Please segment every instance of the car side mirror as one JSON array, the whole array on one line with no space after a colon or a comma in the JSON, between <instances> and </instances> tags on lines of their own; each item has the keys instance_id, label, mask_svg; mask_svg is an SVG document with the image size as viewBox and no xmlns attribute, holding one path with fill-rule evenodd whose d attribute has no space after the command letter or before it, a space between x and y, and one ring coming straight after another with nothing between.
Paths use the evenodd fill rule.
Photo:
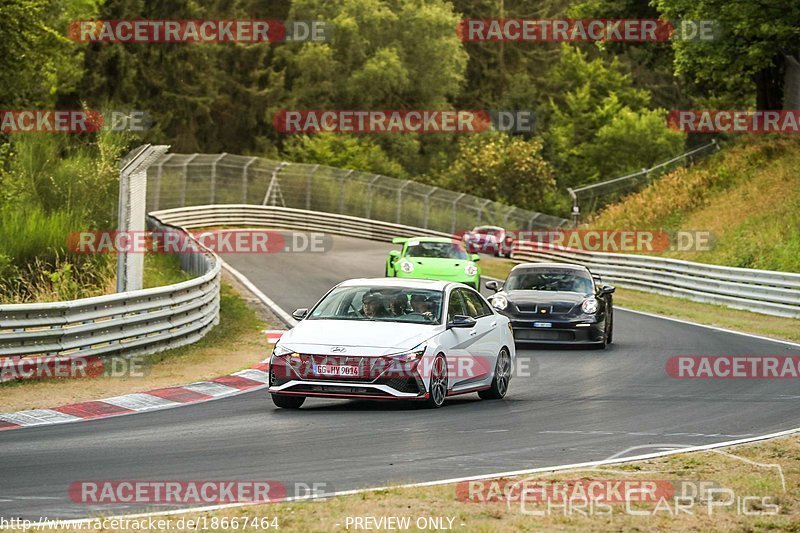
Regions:
<instances>
[{"instance_id":1,"label":"car side mirror","mask_svg":"<svg viewBox=\"0 0 800 533\"><path fill-rule=\"evenodd\" d=\"M396 250L393 250L389 252L389 259L390 263L394 263L400 256L400 251Z\"/></svg>"},{"instance_id":2,"label":"car side mirror","mask_svg":"<svg viewBox=\"0 0 800 533\"><path fill-rule=\"evenodd\" d=\"M611 294L615 292L615 287L607 285L603 285L599 293L603 295L610 294Z\"/></svg>"},{"instance_id":3,"label":"car side mirror","mask_svg":"<svg viewBox=\"0 0 800 533\"><path fill-rule=\"evenodd\" d=\"M305 318L308 314L309 310L308 308L300 308L296 310L292 313L292 317L298 320L301 320Z\"/></svg>"},{"instance_id":4,"label":"car side mirror","mask_svg":"<svg viewBox=\"0 0 800 533\"><path fill-rule=\"evenodd\" d=\"M447 329L454 328L471 328L475 326L476 320L472 317L464 315L455 315L451 321L447 325Z\"/></svg>"},{"instance_id":5,"label":"car side mirror","mask_svg":"<svg viewBox=\"0 0 800 533\"><path fill-rule=\"evenodd\" d=\"M474 262L476 262L480 261L480 256L477 254L471 254L470 256L470 260Z\"/></svg>"},{"instance_id":6,"label":"car side mirror","mask_svg":"<svg viewBox=\"0 0 800 533\"><path fill-rule=\"evenodd\" d=\"M498 281L494 280L490 280L485 282L485 287L496 292L500 291L502 288L502 286Z\"/></svg>"}]
</instances>

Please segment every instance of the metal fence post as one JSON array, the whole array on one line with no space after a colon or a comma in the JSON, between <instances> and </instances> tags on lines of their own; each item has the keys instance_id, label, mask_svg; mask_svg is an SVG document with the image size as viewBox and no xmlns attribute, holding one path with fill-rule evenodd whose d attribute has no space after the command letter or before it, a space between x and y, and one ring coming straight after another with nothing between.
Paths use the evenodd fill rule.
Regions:
<instances>
[{"instance_id":1,"label":"metal fence post","mask_svg":"<svg viewBox=\"0 0 800 533\"><path fill-rule=\"evenodd\" d=\"M451 217L452 215L451 224L451 234L455 234L456 228L456 219L457 215L456 210L456 204L467 194L461 193L453 200L451 209L452 209Z\"/></svg>"},{"instance_id":2,"label":"metal fence post","mask_svg":"<svg viewBox=\"0 0 800 533\"><path fill-rule=\"evenodd\" d=\"M364 215L364 218L369 218L369 216L372 211L372 187L376 181L377 181L381 178L380 174L375 174L372 178L367 185L367 211Z\"/></svg>"},{"instance_id":3,"label":"metal fence post","mask_svg":"<svg viewBox=\"0 0 800 533\"><path fill-rule=\"evenodd\" d=\"M218 157L213 160L212 165L210 180L211 195L210 196L210 204L214 204L216 197L216 185L217 163L228 154L223 152Z\"/></svg>"},{"instance_id":4,"label":"metal fence post","mask_svg":"<svg viewBox=\"0 0 800 533\"><path fill-rule=\"evenodd\" d=\"M169 146L163 145L154 146L147 144L133 150L126 156L121 165L119 185L118 228L120 233L145 231L147 168L163 155L168 150ZM143 276L144 254L120 252L117 257L117 292L124 292L141 289L143 284Z\"/></svg>"},{"instance_id":5,"label":"metal fence post","mask_svg":"<svg viewBox=\"0 0 800 533\"><path fill-rule=\"evenodd\" d=\"M287 164L289 163L284 161L279 164L273 172L263 201L261 205L268 206L266 205L276 206L279 200L282 207L285 207L285 201L281 189L278 175Z\"/></svg>"},{"instance_id":6,"label":"metal fence post","mask_svg":"<svg viewBox=\"0 0 800 533\"><path fill-rule=\"evenodd\" d=\"M312 180L313 176L319 168L319 164L316 164L307 176L306 181L306 185L305 210L311 210L311 202L312 184Z\"/></svg>"},{"instance_id":7,"label":"metal fence post","mask_svg":"<svg viewBox=\"0 0 800 533\"><path fill-rule=\"evenodd\" d=\"M186 203L187 182L188 172L188 166L199 154L195 153L190 156L182 165L182 182L181 186L179 207L184 207Z\"/></svg>"},{"instance_id":8,"label":"metal fence post","mask_svg":"<svg viewBox=\"0 0 800 533\"><path fill-rule=\"evenodd\" d=\"M166 154L166 156L160 159L158 163L155 179L154 187L153 204L154 202L153 210L158 210L160 206L160 198L161 180L162 174L163 164L171 158L173 154Z\"/></svg>"},{"instance_id":9,"label":"metal fence post","mask_svg":"<svg viewBox=\"0 0 800 533\"><path fill-rule=\"evenodd\" d=\"M355 171L350 169L347 173L339 177L339 194L338 211L340 214L344 214L344 204L345 190L344 183L347 177L348 177Z\"/></svg>"},{"instance_id":10,"label":"metal fence post","mask_svg":"<svg viewBox=\"0 0 800 533\"><path fill-rule=\"evenodd\" d=\"M423 228L428 229L430 206L430 198L434 192L438 191L438 187L434 187L425 195L424 206L425 211L424 213Z\"/></svg>"},{"instance_id":11,"label":"metal fence post","mask_svg":"<svg viewBox=\"0 0 800 533\"><path fill-rule=\"evenodd\" d=\"M249 167L259 158L255 157L251 157L249 161L244 165L242 175L242 203L245 204L248 202L249 172Z\"/></svg>"},{"instance_id":12,"label":"metal fence post","mask_svg":"<svg viewBox=\"0 0 800 533\"><path fill-rule=\"evenodd\" d=\"M397 193L396 224L400 224L402 219L402 193L405 187L411 183L410 180L405 180L403 184L398 188Z\"/></svg>"}]
</instances>

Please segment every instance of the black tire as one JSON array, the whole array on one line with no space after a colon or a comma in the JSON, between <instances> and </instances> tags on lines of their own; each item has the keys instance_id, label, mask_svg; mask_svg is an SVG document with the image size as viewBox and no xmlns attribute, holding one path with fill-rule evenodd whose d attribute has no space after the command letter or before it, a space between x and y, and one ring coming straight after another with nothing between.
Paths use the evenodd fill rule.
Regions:
<instances>
[{"instance_id":1,"label":"black tire","mask_svg":"<svg viewBox=\"0 0 800 533\"><path fill-rule=\"evenodd\" d=\"M608 327L608 331L606 337L606 344L611 344L613 341L613 311L609 316L609 321L610 323Z\"/></svg>"},{"instance_id":2,"label":"black tire","mask_svg":"<svg viewBox=\"0 0 800 533\"><path fill-rule=\"evenodd\" d=\"M443 405L447 395L448 386L447 365L444 354L439 354L435 357L431 367L431 373L429 385L429 393L428 398L425 402L425 406L429 408L439 408Z\"/></svg>"},{"instance_id":3,"label":"black tire","mask_svg":"<svg viewBox=\"0 0 800 533\"><path fill-rule=\"evenodd\" d=\"M494 399L503 399L507 392L511 376L511 360L510 355L504 347L498 355L493 379L490 388L478 392L480 398L485 400Z\"/></svg>"},{"instance_id":4,"label":"black tire","mask_svg":"<svg viewBox=\"0 0 800 533\"><path fill-rule=\"evenodd\" d=\"M306 397L302 396L284 395L276 394L272 394L271 397L274 405L280 408L291 409L297 409L301 407L306 399Z\"/></svg>"}]
</instances>

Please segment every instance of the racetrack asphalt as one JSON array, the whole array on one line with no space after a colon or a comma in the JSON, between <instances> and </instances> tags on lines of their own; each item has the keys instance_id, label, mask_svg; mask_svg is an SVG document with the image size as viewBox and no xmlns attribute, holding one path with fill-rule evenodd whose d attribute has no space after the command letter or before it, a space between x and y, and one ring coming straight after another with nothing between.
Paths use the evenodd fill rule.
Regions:
<instances>
[{"instance_id":1,"label":"racetrack asphalt","mask_svg":"<svg viewBox=\"0 0 800 533\"><path fill-rule=\"evenodd\" d=\"M7 518L83 518L97 513L118 514L161 509L131 505L93 506L71 502L66 489L77 480L277 480L283 482L323 483L338 491L404 482L420 482L604 459L633 446L646 446L633 455L684 445L703 445L800 427L797 379L679 380L667 376L664 363L672 355L800 355L797 347L619 310L615 313L615 343L606 350L543 348L518 350L519 361L527 363L531 374L512 378L509 394L504 401L481 401L475 393L452 399L440 410L426 410L402 403L310 399L299 412L276 409L263 390L197 405L116 418L45 427L33 427L0 433L0 516ZM224 258L285 310L312 306L332 285L347 278L382 276L386 255L393 245L334 236L332 249L323 254L228 255Z\"/></svg>"}]
</instances>

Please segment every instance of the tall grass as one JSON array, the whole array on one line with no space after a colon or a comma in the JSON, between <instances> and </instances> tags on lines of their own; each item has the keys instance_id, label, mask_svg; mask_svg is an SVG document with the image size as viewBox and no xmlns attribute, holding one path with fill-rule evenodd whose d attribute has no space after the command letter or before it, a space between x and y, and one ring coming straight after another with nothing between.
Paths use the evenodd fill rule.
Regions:
<instances>
[{"instance_id":1,"label":"tall grass","mask_svg":"<svg viewBox=\"0 0 800 533\"><path fill-rule=\"evenodd\" d=\"M9 303L64 300L104 294L113 289L115 272L113 257L80 255L70 251L67 244L70 233L94 229L114 229L118 187L117 162L129 142L128 138L110 133L102 133L90 140L50 134L29 134L12 135L9 153L5 155L5 166L0 169L0 295L0 302Z\"/></svg>"},{"instance_id":2,"label":"tall grass","mask_svg":"<svg viewBox=\"0 0 800 533\"><path fill-rule=\"evenodd\" d=\"M694 261L748 268L800 272L800 139L784 136L753 136L740 138L735 144L693 168L678 170L658 179L646 188L607 208L589 221L589 227L609 229L711 231L714 239L713 248L707 251L667 252L663 255Z\"/></svg>"}]
</instances>

